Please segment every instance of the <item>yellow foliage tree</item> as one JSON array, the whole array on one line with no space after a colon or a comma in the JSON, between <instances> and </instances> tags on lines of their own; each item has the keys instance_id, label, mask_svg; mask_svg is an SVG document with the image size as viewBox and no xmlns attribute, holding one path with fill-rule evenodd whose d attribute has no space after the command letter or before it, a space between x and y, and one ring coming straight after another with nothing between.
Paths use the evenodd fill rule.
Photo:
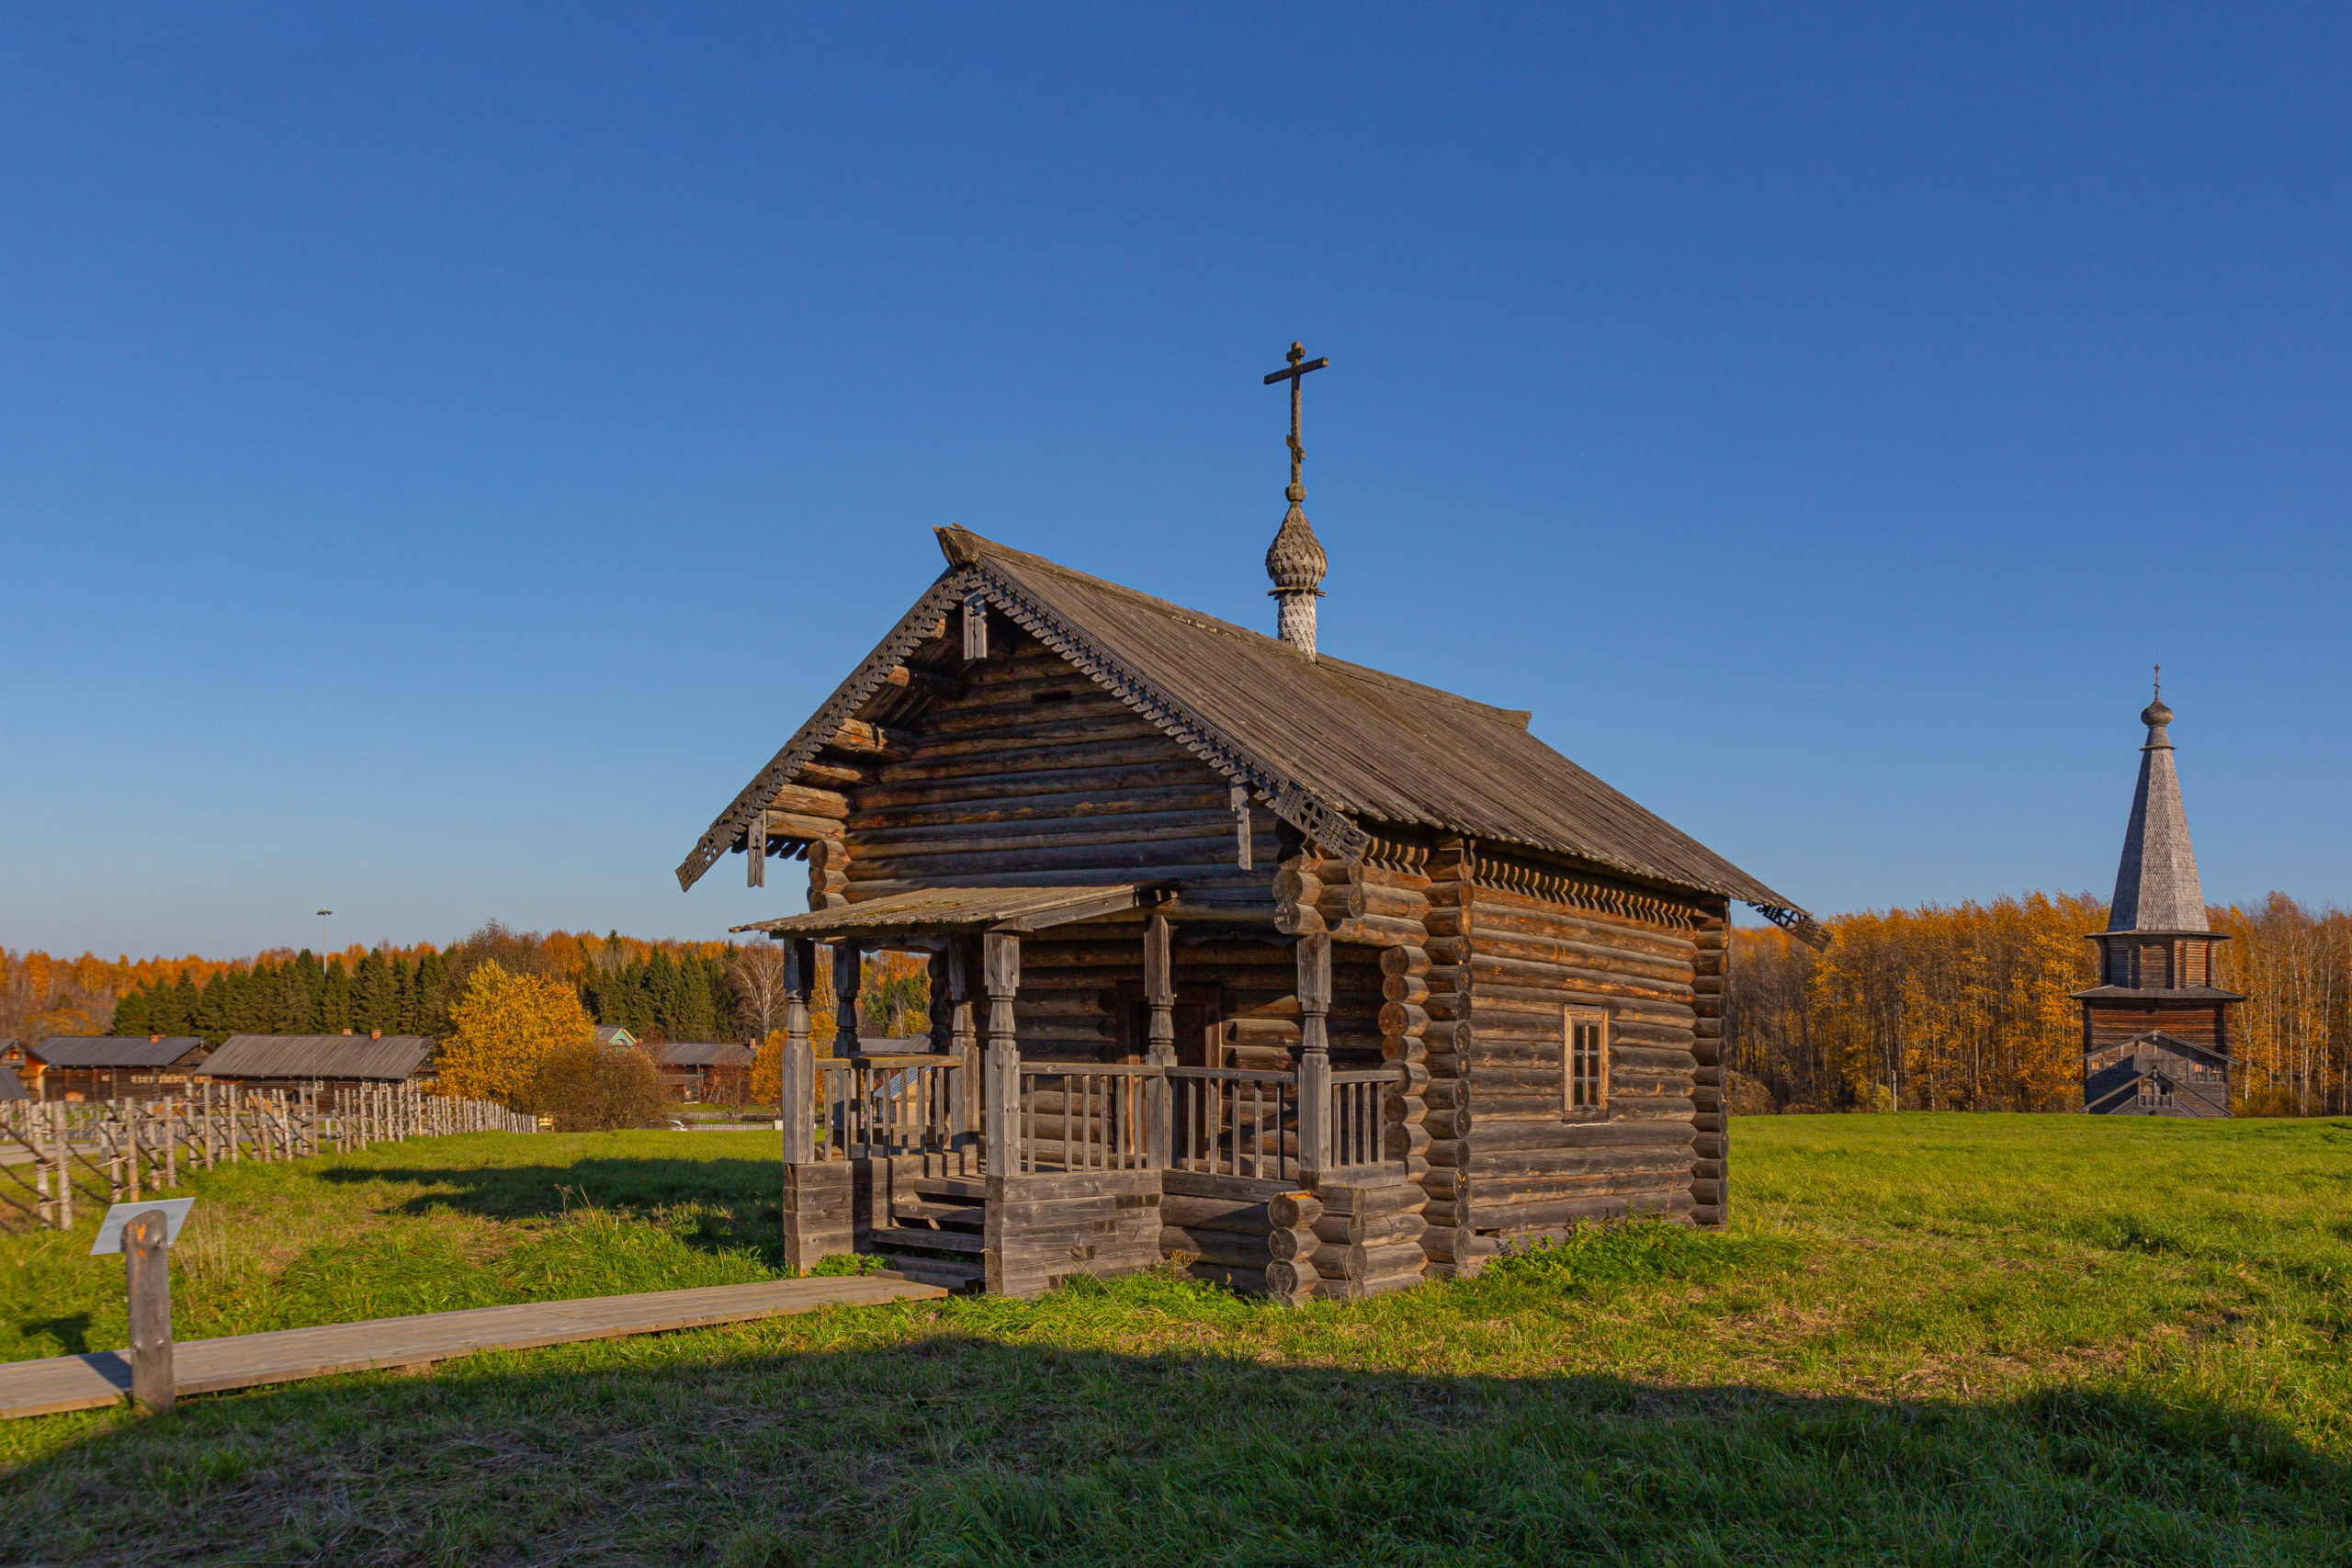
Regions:
<instances>
[{"instance_id":1,"label":"yellow foliage tree","mask_svg":"<svg viewBox=\"0 0 2352 1568\"><path fill-rule=\"evenodd\" d=\"M779 1104L781 1093L781 1066L786 1041L786 1032L779 1029L771 1031L756 1048L749 1071L748 1090L752 1103L761 1105Z\"/></svg>"},{"instance_id":2,"label":"yellow foliage tree","mask_svg":"<svg viewBox=\"0 0 2352 1568\"><path fill-rule=\"evenodd\" d=\"M542 1063L551 1052L594 1042L594 1026L571 986L551 976L510 975L494 962L484 962L469 974L464 997L450 1009L455 1032L444 1044L436 1065L439 1093L457 1098L495 1100L519 1111L534 1111L532 1089Z\"/></svg>"}]
</instances>

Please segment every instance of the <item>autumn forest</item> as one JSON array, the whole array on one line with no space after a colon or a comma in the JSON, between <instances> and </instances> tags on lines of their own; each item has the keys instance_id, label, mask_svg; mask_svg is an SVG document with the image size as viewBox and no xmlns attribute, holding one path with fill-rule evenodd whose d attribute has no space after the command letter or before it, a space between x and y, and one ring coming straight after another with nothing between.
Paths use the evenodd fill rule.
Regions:
<instances>
[{"instance_id":1,"label":"autumn forest","mask_svg":"<svg viewBox=\"0 0 2352 1568\"><path fill-rule=\"evenodd\" d=\"M1978 904L1850 913L1824 920L1833 942L1820 953L1769 928L1736 931L1730 1010L1738 1109L2060 1111L2079 1109L2080 1018L2068 992L2095 983L2087 933L2105 925L2106 905L2093 896L2037 894ZM232 1032L398 1032L445 1039L468 975L485 961L514 973L552 976L575 988L588 1015L648 1041L764 1037L781 1021L779 980L762 946L511 931L495 921L447 946L352 948L328 955L279 950L247 959L69 959L0 950L0 1037L35 1039L62 1033L194 1034L216 1043ZM2238 1114L2303 1115L2352 1112L2352 913L2310 909L2280 893L2257 905L2213 907L2211 925L2233 939L2217 949L2217 983L2249 996L2234 1019ZM870 968L863 997L874 1032L919 1032L925 1000L921 964L886 961Z\"/></svg>"}]
</instances>

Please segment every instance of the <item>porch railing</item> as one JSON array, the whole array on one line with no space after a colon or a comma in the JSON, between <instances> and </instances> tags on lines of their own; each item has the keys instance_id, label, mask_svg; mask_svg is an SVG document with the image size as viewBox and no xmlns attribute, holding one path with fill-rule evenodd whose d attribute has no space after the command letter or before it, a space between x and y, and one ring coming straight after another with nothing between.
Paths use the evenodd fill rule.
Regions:
<instances>
[{"instance_id":1,"label":"porch railing","mask_svg":"<svg viewBox=\"0 0 2352 1568\"><path fill-rule=\"evenodd\" d=\"M1148 1066L1022 1062L1017 1062L1018 1096L1012 1153L1013 1168L1018 1172L1148 1169L1148 1095L1161 1070Z\"/></svg>"},{"instance_id":2,"label":"porch railing","mask_svg":"<svg viewBox=\"0 0 2352 1568\"><path fill-rule=\"evenodd\" d=\"M976 1074L960 1054L816 1058L800 1046L786 1051L785 1100L812 1107L813 1117L786 1117L785 1158L792 1162L987 1149L986 1169L1009 1174L1162 1168L1262 1180L1300 1181L1324 1171L1401 1164L1384 1151L1390 1103L1407 1077L1401 1066L1339 1071L1313 1054L1289 1073L1170 1066L1024 1060L1012 1051L992 1051Z\"/></svg>"},{"instance_id":3,"label":"porch railing","mask_svg":"<svg viewBox=\"0 0 2352 1568\"><path fill-rule=\"evenodd\" d=\"M805 1161L946 1152L976 1141L966 1126L964 1063L949 1054L809 1058L814 1093L800 1102L813 1110L809 1138L797 1151L787 1135L786 1160ZM788 1135L797 1132L797 1119L786 1117Z\"/></svg>"},{"instance_id":4,"label":"porch railing","mask_svg":"<svg viewBox=\"0 0 2352 1568\"><path fill-rule=\"evenodd\" d=\"M1300 1166L1299 1074L1178 1066L1164 1069L1171 1099L1170 1168L1203 1174L1282 1179L1296 1179Z\"/></svg>"}]
</instances>

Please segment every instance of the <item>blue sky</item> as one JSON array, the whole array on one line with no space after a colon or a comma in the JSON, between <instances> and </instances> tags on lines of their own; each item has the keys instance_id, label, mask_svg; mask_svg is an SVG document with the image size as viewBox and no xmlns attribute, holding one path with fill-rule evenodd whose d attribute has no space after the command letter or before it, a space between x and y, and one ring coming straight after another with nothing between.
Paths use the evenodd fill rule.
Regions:
<instances>
[{"instance_id":1,"label":"blue sky","mask_svg":"<svg viewBox=\"0 0 2352 1568\"><path fill-rule=\"evenodd\" d=\"M2160 657L2208 897L2352 901L2345 817L2352 477L2352 24L2341 8L1225 8L232 7L17 9L0 20L0 944L221 953L331 939L446 940L482 920L690 936L801 906L794 873L747 892L735 860L684 896L670 873L710 818L938 570L930 525L950 521L1250 625L1272 627L1260 558L1282 513L1283 400L1258 380L1295 337L1334 363L1308 383L1308 510L1330 554L1326 649L1534 713L1545 739L1815 911L2112 884L2152 661Z\"/></svg>"}]
</instances>

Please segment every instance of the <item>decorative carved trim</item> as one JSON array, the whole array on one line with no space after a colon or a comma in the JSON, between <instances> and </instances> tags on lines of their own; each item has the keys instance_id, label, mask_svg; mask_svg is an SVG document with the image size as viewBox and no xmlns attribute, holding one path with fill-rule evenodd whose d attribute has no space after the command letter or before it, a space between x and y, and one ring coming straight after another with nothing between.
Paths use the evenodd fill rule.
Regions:
<instances>
[{"instance_id":1,"label":"decorative carved trim","mask_svg":"<svg viewBox=\"0 0 2352 1568\"><path fill-rule=\"evenodd\" d=\"M1477 850L1474 874L1476 886L1500 891L1510 891L1574 908L1650 923L1679 931L1697 930L1705 917L1701 909L1659 896L1606 883L1590 877L1498 854L1482 845Z\"/></svg>"},{"instance_id":2,"label":"decorative carved trim","mask_svg":"<svg viewBox=\"0 0 2352 1568\"><path fill-rule=\"evenodd\" d=\"M713 823L675 874L683 890L688 888L746 832L751 822L838 731L842 724L878 691L890 672L919 644L926 639L967 589L976 585L979 573L967 570L944 574L822 706Z\"/></svg>"},{"instance_id":3,"label":"decorative carved trim","mask_svg":"<svg viewBox=\"0 0 2352 1568\"><path fill-rule=\"evenodd\" d=\"M1148 685L1139 673L1125 667L1043 604L983 566L974 571L990 601L1023 629L1089 676L1125 705L1227 777L1248 786L1282 819L1292 824L1309 840L1341 859L1360 861L1371 841L1369 835L1340 811L1310 794L1300 784L1246 754L1207 721Z\"/></svg>"}]
</instances>

